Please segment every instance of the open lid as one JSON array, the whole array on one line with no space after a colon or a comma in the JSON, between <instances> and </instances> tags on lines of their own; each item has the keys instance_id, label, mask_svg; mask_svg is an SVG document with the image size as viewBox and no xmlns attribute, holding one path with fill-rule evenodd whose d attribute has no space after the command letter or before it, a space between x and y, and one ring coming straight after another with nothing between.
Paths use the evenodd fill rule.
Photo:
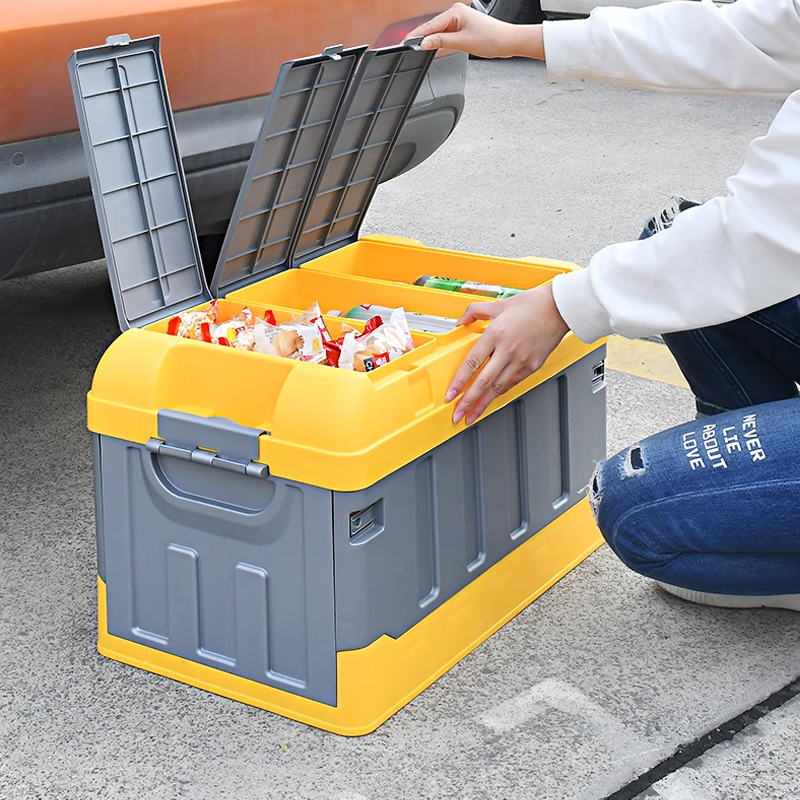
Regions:
<instances>
[{"instance_id":1,"label":"open lid","mask_svg":"<svg viewBox=\"0 0 800 800\"><path fill-rule=\"evenodd\" d=\"M280 70L227 231L212 283L212 291L216 297L221 290L232 291L283 269L291 260L291 248L325 151L361 58L366 50L365 46L345 50L340 46L325 49L321 55L285 63Z\"/></svg>"},{"instance_id":2,"label":"open lid","mask_svg":"<svg viewBox=\"0 0 800 800\"><path fill-rule=\"evenodd\" d=\"M313 197L294 248L293 263L302 263L357 240L362 222L388 163L396 142L435 53L418 49L419 39L404 45L368 52L363 61L315 188Z\"/></svg>"},{"instance_id":3,"label":"open lid","mask_svg":"<svg viewBox=\"0 0 800 800\"><path fill-rule=\"evenodd\" d=\"M160 37L132 40L126 35L110 37L106 45L75 51L68 62L82 139L87 158L90 179L120 327L142 326L211 299L203 274L195 229L160 57Z\"/></svg>"},{"instance_id":4,"label":"open lid","mask_svg":"<svg viewBox=\"0 0 800 800\"><path fill-rule=\"evenodd\" d=\"M359 227L382 176L400 132L435 53L419 49L419 40L362 54L366 47L340 53L343 59L352 52L353 61L313 63L312 59L285 64L281 72L228 229L212 284L213 295L238 289L357 239Z\"/></svg>"}]
</instances>

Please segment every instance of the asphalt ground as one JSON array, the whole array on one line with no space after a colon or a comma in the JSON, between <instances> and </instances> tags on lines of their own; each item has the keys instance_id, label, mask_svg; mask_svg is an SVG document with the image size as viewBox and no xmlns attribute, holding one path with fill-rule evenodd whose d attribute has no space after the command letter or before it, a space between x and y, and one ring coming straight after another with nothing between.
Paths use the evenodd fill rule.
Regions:
<instances>
[{"instance_id":1,"label":"asphalt ground","mask_svg":"<svg viewBox=\"0 0 800 800\"><path fill-rule=\"evenodd\" d=\"M782 611L730 611L689 605L666 595L622 566L605 546L371 735L348 740L101 658L96 652L96 574L90 438L85 427L85 397L95 365L118 331L103 262L0 284L0 336L2 448L0 536L0 796L3 800L111 798L289 798L297 800L489 799L536 800L741 800L800 797L797 678L800 673L800 615ZM452 137L429 161L378 190L364 231L416 237L427 244L503 256L536 255L585 263L600 246L637 236L646 218L675 193L701 199L717 194L742 161L747 142L767 129L777 103L662 96L585 83L547 85L542 64L470 61L466 115ZM677 377L661 344L614 342L608 362L608 452L693 416L692 396Z\"/></svg>"}]
</instances>

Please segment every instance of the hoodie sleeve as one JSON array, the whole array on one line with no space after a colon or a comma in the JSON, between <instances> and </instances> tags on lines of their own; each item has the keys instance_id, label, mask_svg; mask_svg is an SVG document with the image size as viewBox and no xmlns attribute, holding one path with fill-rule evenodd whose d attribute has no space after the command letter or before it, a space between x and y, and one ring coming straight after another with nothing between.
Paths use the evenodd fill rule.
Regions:
<instances>
[{"instance_id":1,"label":"hoodie sleeve","mask_svg":"<svg viewBox=\"0 0 800 800\"><path fill-rule=\"evenodd\" d=\"M544 27L544 44L548 75L551 80L586 78L636 88L697 94L784 97L800 87L800 0L741 0L718 7L710 0L676 0L641 9L598 8L586 20L545 22Z\"/></svg>"},{"instance_id":2,"label":"hoodie sleeve","mask_svg":"<svg viewBox=\"0 0 800 800\"><path fill-rule=\"evenodd\" d=\"M648 239L609 246L594 256L587 269L558 277L553 284L554 299L568 326L586 342L614 332L634 337L701 327L730 321L800 294L800 10L794 0L740 0L721 9L709 2L678 1L638 10L600 8L587 20L545 24L545 52L550 76L557 79L586 77L638 88L723 95L789 97L767 133L750 144L743 168L727 182L727 194L680 214L671 228Z\"/></svg>"},{"instance_id":3,"label":"hoodie sleeve","mask_svg":"<svg viewBox=\"0 0 800 800\"><path fill-rule=\"evenodd\" d=\"M733 320L800 294L800 90L789 97L765 136L758 138L749 146L745 163L739 173L727 181L727 194L679 214L670 228L642 241L615 244L594 255L587 269L557 277L553 285L554 299L567 324L583 341L592 341L611 332L633 337L690 329Z\"/></svg>"}]
</instances>

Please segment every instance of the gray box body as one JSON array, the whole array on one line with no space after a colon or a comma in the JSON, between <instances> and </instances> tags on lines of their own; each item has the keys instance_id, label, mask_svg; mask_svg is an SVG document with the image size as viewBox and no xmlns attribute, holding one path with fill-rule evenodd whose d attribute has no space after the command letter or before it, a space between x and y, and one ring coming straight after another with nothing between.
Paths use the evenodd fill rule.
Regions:
<instances>
[{"instance_id":1,"label":"gray box body","mask_svg":"<svg viewBox=\"0 0 800 800\"><path fill-rule=\"evenodd\" d=\"M107 587L108 633L330 705L336 705L336 651L364 648L384 634L397 638L584 497L593 466L605 456L605 396L602 346L502 409L361 492L338 492L236 468L233 460L208 456L202 430L218 442L221 423L195 418L195 425L179 426L167 411L159 433L166 441L143 445L95 434L95 461L99 572ZM178 431L184 441L170 441L170 431ZM207 454L201 460L189 456L191 452ZM200 441L185 441L195 431Z\"/></svg>"}]
</instances>

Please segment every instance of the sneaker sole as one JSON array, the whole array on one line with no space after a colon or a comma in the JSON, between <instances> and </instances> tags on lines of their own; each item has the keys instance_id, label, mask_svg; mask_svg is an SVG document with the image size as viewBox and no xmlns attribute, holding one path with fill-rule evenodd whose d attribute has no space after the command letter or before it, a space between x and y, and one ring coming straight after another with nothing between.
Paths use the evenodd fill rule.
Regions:
<instances>
[{"instance_id":1,"label":"sneaker sole","mask_svg":"<svg viewBox=\"0 0 800 800\"><path fill-rule=\"evenodd\" d=\"M709 593L692 590L657 582L658 586L669 594L692 603L714 607L746 609L759 608L777 608L796 611L800 611L800 595L743 596Z\"/></svg>"}]
</instances>

